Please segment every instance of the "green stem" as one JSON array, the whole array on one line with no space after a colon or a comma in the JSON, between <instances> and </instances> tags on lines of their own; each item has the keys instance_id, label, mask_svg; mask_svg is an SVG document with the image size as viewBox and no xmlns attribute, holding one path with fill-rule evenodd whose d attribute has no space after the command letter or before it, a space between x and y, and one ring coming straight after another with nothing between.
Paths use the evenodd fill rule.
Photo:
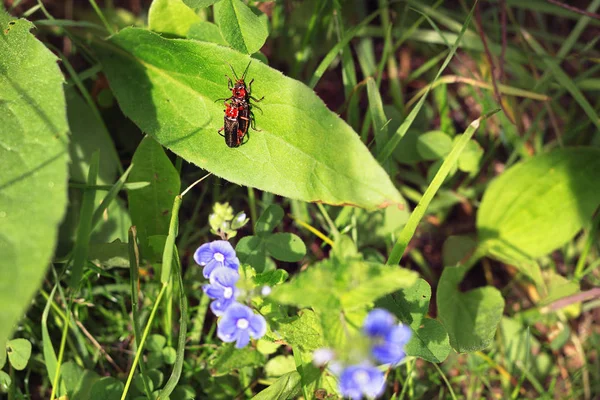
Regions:
<instances>
[{"instance_id":1,"label":"green stem","mask_svg":"<svg viewBox=\"0 0 600 400\"><path fill-rule=\"evenodd\" d=\"M163 283L155 303L153 307L145 328L138 348L132 365L126 383L124 390L121 397L121 400L125 400L135 372L136 367L139 362L145 343L151 329L151 326L157 311L162 298L167 288L167 284Z\"/></svg>"},{"instance_id":2,"label":"green stem","mask_svg":"<svg viewBox=\"0 0 600 400\"><path fill-rule=\"evenodd\" d=\"M497 113L499 108L479 118L471 123L445 160L417 205L399 236L392 250L387 262L388 265L398 265L408 244L415 232L431 201L443 183L462 152L482 121Z\"/></svg>"},{"instance_id":3,"label":"green stem","mask_svg":"<svg viewBox=\"0 0 600 400\"><path fill-rule=\"evenodd\" d=\"M67 334L69 326L70 318L70 311L72 303L72 297L70 297L67 307L67 311L65 314L65 323L63 329L57 362L52 388L50 399L53 400L55 399L55 393L59 384L60 372L62 361L64 355L64 351L66 343Z\"/></svg>"},{"instance_id":4,"label":"green stem","mask_svg":"<svg viewBox=\"0 0 600 400\"><path fill-rule=\"evenodd\" d=\"M107 30L111 35L115 33L110 25L104 16L102 12L95 1L96 0L89 0L90 3L92 7L104 25Z\"/></svg>"}]
</instances>

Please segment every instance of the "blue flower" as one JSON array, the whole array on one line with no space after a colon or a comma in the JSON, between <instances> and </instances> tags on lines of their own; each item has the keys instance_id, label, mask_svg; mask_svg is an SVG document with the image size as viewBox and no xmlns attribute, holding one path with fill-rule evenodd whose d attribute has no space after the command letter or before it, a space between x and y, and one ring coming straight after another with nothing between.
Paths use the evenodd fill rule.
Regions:
<instances>
[{"instance_id":1,"label":"blue flower","mask_svg":"<svg viewBox=\"0 0 600 400\"><path fill-rule=\"evenodd\" d=\"M395 324L395 319L393 315L388 310L376 308L371 311L367 316L363 324L363 330L368 336L373 337L377 337L386 335L389 331Z\"/></svg>"},{"instance_id":2,"label":"blue flower","mask_svg":"<svg viewBox=\"0 0 600 400\"><path fill-rule=\"evenodd\" d=\"M210 275L209 281L210 283L203 286L204 291L208 297L216 300L211 303L211 309L216 316L221 316L226 309L234 302L239 291L235 286L239 278L239 273L232 269L224 267L216 267Z\"/></svg>"},{"instance_id":3,"label":"blue flower","mask_svg":"<svg viewBox=\"0 0 600 400\"><path fill-rule=\"evenodd\" d=\"M209 278L212 272L219 266L229 268L237 272L240 264L239 260L236 256L235 251L229 242L222 240L219 240L204 244L198 248L194 254L194 259L199 266L204 266L203 274L205 278Z\"/></svg>"},{"instance_id":4,"label":"blue flower","mask_svg":"<svg viewBox=\"0 0 600 400\"><path fill-rule=\"evenodd\" d=\"M375 367L368 365L354 365L344 369L340 376L339 383L339 388L342 396L347 397L353 400L361 400L365 395L369 398L375 398L381 395L385 388L385 378L383 372Z\"/></svg>"},{"instance_id":5,"label":"blue flower","mask_svg":"<svg viewBox=\"0 0 600 400\"><path fill-rule=\"evenodd\" d=\"M400 324L392 327L388 333L383 337L381 341L373 346L372 351L373 356L381 363L394 365L400 363L405 358L406 354L404 348L410 339L412 334L411 330L408 326Z\"/></svg>"},{"instance_id":6,"label":"blue flower","mask_svg":"<svg viewBox=\"0 0 600 400\"><path fill-rule=\"evenodd\" d=\"M249 342L251 337L255 339L261 338L266 332L266 321L261 315L257 315L248 307L239 303L233 303L225 310L223 315L218 322L217 335L223 342L236 342L236 348L244 348Z\"/></svg>"},{"instance_id":7,"label":"blue flower","mask_svg":"<svg viewBox=\"0 0 600 400\"><path fill-rule=\"evenodd\" d=\"M411 329L407 326L401 324L397 324L393 315L389 312L383 309L373 309L367 316L363 325L363 331L375 341L372 350L373 357L383 364L397 364L405 358L406 354L404 348L410 339L412 334Z\"/></svg>"}]
</instances>

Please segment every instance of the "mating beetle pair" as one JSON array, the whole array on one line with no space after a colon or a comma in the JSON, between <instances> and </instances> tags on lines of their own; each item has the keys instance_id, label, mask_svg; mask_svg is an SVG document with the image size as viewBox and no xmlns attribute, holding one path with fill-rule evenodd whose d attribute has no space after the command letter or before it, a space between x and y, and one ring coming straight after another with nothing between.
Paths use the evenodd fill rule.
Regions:
<instances>
[{"instance_id":1,"label":"mating beetle pair","mask_svg":"<svg viewBox=\"0 0 600 400\"><path fill-rule=\"evenodd\" d=\"M217 132L225 138L226 146L233 147L237 147L241 145L248 132L249 127L258 131L255 127L254 120L254 115L251 110L252 107L260 108L256 106L252 106L248 101L251 99L257 102L261 101L264 97L257 99L251 95L251 85L254 80L253 78L246 87L245 79L250 63L249 62L240 79L231 65L230 66L235 78L235 84L228 75L228 89L233 93L229 98L219 99L216 101L224 100L225 109L224 126ZM224 130L224 134L220 133Z\"/></svg>"}]
</instances>

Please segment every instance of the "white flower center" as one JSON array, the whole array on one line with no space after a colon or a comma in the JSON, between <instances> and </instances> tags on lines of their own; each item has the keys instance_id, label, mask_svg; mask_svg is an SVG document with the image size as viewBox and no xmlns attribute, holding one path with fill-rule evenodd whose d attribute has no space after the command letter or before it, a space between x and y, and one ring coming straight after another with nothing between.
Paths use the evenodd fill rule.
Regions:
<instances>
[{"instance_id":1,"label":"white flower center","mask_svg":"<svg viewBox=\"0 0 600 400\"><path fill-rule=\"evenodd\" d=\"M232 297L233 293L233 289L229 287L225 287L224 290L223 295L225 299L228 299Z\"/></svg>"},{"instance_id":2,"label":"white flower center","mask_svg":"<svg viewBox=\"0 0 600 400\"><path fill-rule=\"evenodd\" d=\"M237 328L242 329L247 329L249 325L249 321L248 320L244 318L240 318L237 322L236 324Z\"/></svg>"},{"instance_id":3,"label":"white flower center","mask_svg":"<svg viewBox=\"0 0 600 400\"><path fill-rule=\"evenodd\" d=\"M355 372L353 376L355 382L360 386L366 385L369 381L369 376L367 372L362 370L358 370L360 371Z\"/></svg>"},{"instance_id":4,"label":"white flower center","mask_svg":"<svg viewBox=\"0 0 600 400\"><path fill-rule=\"evenodd\" d=\"M213 256L213 258L217 261L222 263L223 262L225 258L223 254L219 253L215 253Z\"/></svg>"}]
</instances>

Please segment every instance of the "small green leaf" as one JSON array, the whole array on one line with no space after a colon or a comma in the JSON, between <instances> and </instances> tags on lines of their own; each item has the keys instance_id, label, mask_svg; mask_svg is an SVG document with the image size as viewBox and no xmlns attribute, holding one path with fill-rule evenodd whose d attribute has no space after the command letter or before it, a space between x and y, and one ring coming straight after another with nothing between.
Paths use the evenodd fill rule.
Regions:
<instances>
[{"instance_id":1,"label":"small green leaf","mask_svg":"<svg viewBox=\"0 0 600 400\"><path fill-rule=\"evenodd\" d=\"M12 383L12 381L10 377L6 372L0 370L0 392L5 393L7 393Z\"/></svg>"},{"instance_id":2,"label":"small green leaf","mask_svg":"<svg viewBox=\"0 0 600 400\"><path fill-rule=\"evenodd\" d=\"M192 25L189 30L187 34L188 39L215 43L224 46L228 45L223 37L219 28L216 24L206 21L202 21Z\"/></svg>"},{"instance_id":3,"label":"small green leaf","mask_svg":"<svg viewBox=\"0 0 600 400\"><path fill-rule=\"evenodd\" d=\"M100 379L99 375L93 371L89 370L85 370L72 361L67 361L61 365L61 380L65 387L69 399L76 400L82 400L89 399L92 386L96 381Z\"/></svg>"},{"instance_id":4,"label":"small green leaf","mask_svg":"<svg viewBox=\"0 0 600 400\"><path fill-rule=\"evenodd\" d=\"M149 10L148 19L148 25L150 30L161 33L173 35L181 37L186 37L192 25L201 21L200 17L181 0L153 0Z\"/></svg>"},{"instance_id":5,"label":"small green leaf","mask_svg":"<svg viewBox=\"0 0 600 400\"><path fill-rule=\"evenodd\" d=\"M104 377L95 382L92 386L90 396L90 400L121 400L121 395L124 389L124 384L116 378L110 377Z\"/></svg>"},{"instance_id":6,"label":"small green leaf","mask_svg":"<svg viewBox=\"0 0 600 400\"><path fill-rule=\"evenodd\" d=\"M167 235L168 233L174 199L180 189L180 181L178 173L161 146L152 137L145 137L139 145L132 159L133 167L128 180L132 182L141 181L147 181L151 183L148 187L128 192L128 196L132 222L136 226L142 251L146 257L150 254L148 242L148 237L155 235Z\"/></svg>"},{"instance_id":7,"label":"small green leaf","mask_svg":"<svg viewBox=\"0 0 600 400\"><path fill-rule=\"evenodd\" d=\"M301 393L301 377L299 373L295 371L292 371L282 376L271 385L254 396L251 400L261 400L288 399L297 398Z\"/></svg>"},{"instance_id":8,"label":"small green leaf","mask_svg":"<svg viewBox=\"0 0 600 400\"><path fill-rule=\"evenodd\" d=\"M32 344L27 340L22 338L19 338L8 341L6 349L9 361L13 368L17 370L22 370L26 367L31 354Z\"/></svg>"},{"instance_id":9,"label":"small green leaf","mask_svg":"<svg viewBox=\"0 0 600 400\"><path fill-rule=\"evenodd\" d=\"M221 30L222 35L232 48L240 52L247 54L251 54L257 52L264 44L268 35L268 31L266 27L249 7L239 0L222 0L214 6L215 18Z\"/></svg>"},{"instance_id":10,"label":"small green leaf","mask_svg":"<svg viewBox=\"0 0 600 400\"><path fill-rule=\"evenodd\" d=\"M439 160L444 158L451 150L453 145L452 140L447 134L441 131L431 131L423 134L418 137L416 145L417 150L422 158L426 160Z\"/></svg>"},{"instance_id":11,"label":"small green leaf","mask_svg":"<svg viewBox=\"0 0 600 400\"><path fill-rule=\"evenodd\" d=\"M279 225L283 219L284 215L284 211L279 205L275 204L271 204L261 215L258 220L255 224L255 229L257 233L269 233L273 231L277 225Z\"/></svg>"},{"instance_id":12,"label":"small green leaf","mask_svg":"<svg viewBox=\"0 0 600 400\"><path fill-rule=\"evenodd\" d=\"M477 247L477 241L468 236L449 236L445 241L442 247L443 266L455 266L467 260L470 255L474 252Z\"/></svg>"},{"instance_id":13,"label":"small green leaf","mask_svg":"<svg viewBox=\"0 0 600 400\"><path fill-rule=\"evenodd\" d=\"M483 246L488 249L489 254L501 260L517 264L546 255L570 241L583 226L589 222L594 212L600 203L600 185L598 181L598 171L600 171L600 148L565 148L534 157L523 163L515 166L505 172L488 187L483 197L477 216L477 226L479 238Z\"/></svg>"},{"instance_id":14,"label":"small green leaf","mask_svg":"<svg viewBox=\"0 0 600 400\"><path fill-rule=\"evenodd\" d=\"M129 263L128 244L118 240L111 243L91 243L88 252L88 260L90 261L100 268L108 269L113 268L129 268Z\"/></svg>"},{"instance_id":15,"label":"small green leaf","mask_svg":"<svg viewBox=\"0 0 600 400\"><path fill-rule=\"evenodd\" d=\"M183 0L184 3L189 7L193 9L198 9L205 8L221 0Z\"/></svg>"},{"instance_id":16,"label":"small green leaf","mask_svg":"<svg viewBox=\"0 0 600 400\"><path fill-rule=\"evenodd\" d=\"M227 61L239 72L244 70L251 58L230 49L210 43L191 40L167 39L143 29L130 28L122 30L107 41L95 40L95 48L122 111L142 129L184 159L227 180L303 201L319 201L330 204L344 204L373 209L391 206L406 207L406 203L389 178L350 126L328 109L312 90L300 82L284 76L279 72L260 62L251 63L247 79L255 79L252 90L256 97L266 96L260 104L263 114L256 113L256 127L262 131L251 133L251 139L237 149L228 148L217 132L223 125L223 104L217 104L214 100L230 96L224 74L231 74Z\"/></svg>"},{"instance_id":17,"label":"small green leaf","mask_svg":"<svg viewBox=\"0 0 600 400\"><path fill-rule=\"evenodd\" d=\"M28 31L34 26L25 19L15 20L0 8L0 119L2 126L0 153L2 168L0 175L0 274L2 278L0 282L0 343L5 343L31 303L31 298L38 290L54 252L59 224L63 218L67 202L68 142L68 128L63 87L64 79L57 62L57 57Z\"/></svg>"},{"instance_id":18,"label":"small green leaf","mask_svg":"<svg viewBox=\"0 0 600 400\"><path fill-rule=\"evenodd\" d=\"M264 369L266 376L271 378L275 377L279 377L283 375L296 370L296 366L295 364L294 357L290 355L279 355L270 359L265 365Z\"/></svg>"},{"instance_id":19,"label":"small green leaf","mask_svg":"<svg viewBox=\"0 0 600 400\"><path fill-rule=\"evenodd\" d=\"M215 351L212 358L209 362L210 367L214 369L214 375L218 376L230 374L233 370L238 370L245 367L256 367L264 365L265 361L265 356L252 347L248 346L242 349L237 349L231 344L225 344Z\"/></svg>"},{"instance_id":20,"label":"small green leaf","mask_svg":"<svg viewBox=\"0 0 600 400\"><path fill-rule=\"evenodd\" d=\"M498 290L493 287L482 287L465 292L461 292L458 287L468 269L463 265L454 267L445 267L438 283L437 296L438 317L448 332L451 346L459 353L468 352L473 352L484 349L491 344L504 309L504 300Z\"/></svg>"},{"instance_id":21,"label":"small green leaf","mask_svg":"<svg viewBox=\"0 0 600 400\"><path fill-rule=\"evenodd\" d=\"M237 256L242 264L250 264L258 273L265 271L267 264L266 242L262 236L246 236L239 240L235 248Z\"/></svg>"},{"instance_id":22,"label":"small green leaf","mask_svg":"<svg viewBox=\"0 0 600 400\"><path fill-rule=\"evenodd\" d=\"M166 343L166 339L164 336L157 334L153 334L148 337L145 347L148 351L153 352L161 352L164 347L165 347Z\"/></svg>"},{"instance_id":23,"label":"small green leaf","mask_svg":"<svg viewBox=\"0 0 600 400\"><path fill-rule=\"evenodd\" d=\"M266 248L271 256L277 260L288 262L296 262L301 260L306 254L306 247L301 238L294 234L290 233L275 233L274 235L269 235L266 241Z\"/></svg>"},{"instance_id":24,"label":"small green leaf","mask_svg":"<svg viewBox=\"0 0 600 400\"><path fill-rule=\"evenodd\" d=\"M431 362L439 363L445 360L451 349L449 343L448 334L440 323L436 320L424 317L428 312L431 295L431 289L428 283L420 277L413 286L398 291L377 301L376 305L387 309L392 312L404 323L410 326L413 332L413 336L405 348L407 355L419 357Z\"/></svg>"},{"instance_id":25,"label":"small green leaf","mask_svg":"<svg viewBox=\"0 0 600 400\"><path fill-rule=\"evenodd\" d=\"M175 348L169 346L162 349L163 358L166 364L172 365L175 362L177 353Z\"/></svg>"},{"instance_id":26,"label":"small green leaf","mask_svg":"<svg viewBox=\"0 0 600 400\"><path fill-rule=\"evenodd\" d=\"M461 154L458 160L458 167L461 171L471 173L477 172L479 169L479 165L484 152L483 148L474 140L470 140ZM460 137L460 135L454 138L455 143Z\"/></svg>"},{"instance_id":27,"label":"small green leaf","mask_svg":"<svg viewBox=\"0 0 600 400\"><path fill-rule=\"evenodd\" d=\"M137 389L139 392L144 393L145 388L144 387L144 382L143 378L141 374L136 374L136 375L133 380L134 385ZM151 379L147 379L146 381L148 382L149 389L152 393L155 387L154 384Z\"/></svg>"},{"instance_id":28,"label":"small green leaf","mask_svg":"<svg viewBox=\"0 0 600 400\"><path fill-rule=\"evenodd\" d=\"M289 277L287 271L280 269L276 270L270 271L258 274L254 278L254 282L256 286L264 286L264 285L268 286L273 287L282 283Z\"/></svg>"}]
</instances>

